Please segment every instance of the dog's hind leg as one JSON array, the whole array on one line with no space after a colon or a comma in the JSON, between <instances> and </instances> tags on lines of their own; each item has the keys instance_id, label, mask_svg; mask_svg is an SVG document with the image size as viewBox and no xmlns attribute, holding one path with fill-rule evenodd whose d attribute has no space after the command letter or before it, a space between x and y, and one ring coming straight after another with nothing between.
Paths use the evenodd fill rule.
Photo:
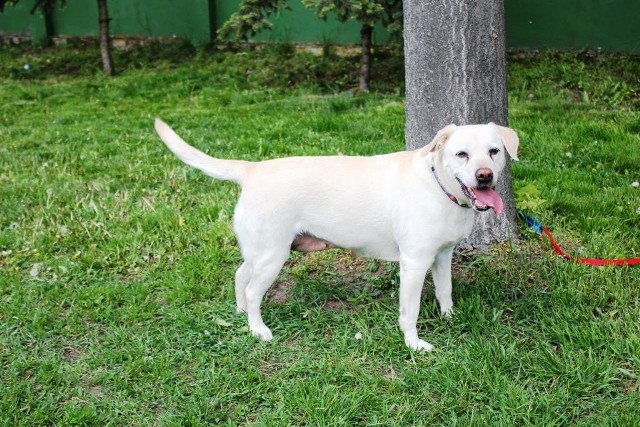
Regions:
<instances>
[{"instance_id":1,"label":"dog's hind leg","mask_svg":"<svg viewBox=\"0 0 640 427\"><path fill-rule=\"evenodd\" d=\"M246 306L246 310L248 317L249 329L253 335L265 341L272 340L272 332L264 323L261 315L260 306L263 298L266 292L276 278L289 255L288 248L280 252L271 250L269 254L262 254L259 259L251 260L251 277L245 289Z\"/></svg>"},{"instance_id":2,"label":"dog's hind leg","mask_svg":"<svg viewBox=\"0 0 640 427\"><path fill-rule=\"evenodd\" d=\"M250 263L244 261L241 265L237 270L235 276L235 292L237 311L239 313L243 313L247 311L246 288L250 281L252 272L252 267Z\"/></svg>"}]
</instances>

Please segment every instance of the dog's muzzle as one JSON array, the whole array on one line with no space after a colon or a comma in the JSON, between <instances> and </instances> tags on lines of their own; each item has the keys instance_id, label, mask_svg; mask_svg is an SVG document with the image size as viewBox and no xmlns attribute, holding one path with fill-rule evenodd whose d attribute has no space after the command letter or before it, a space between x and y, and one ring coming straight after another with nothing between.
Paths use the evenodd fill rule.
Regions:
<instances>
[{"instance_id":1,"label":"dog's muzzle","mask_svg":"<svg viewBox=\"0 0 640 427\"><path fill-rule=\"evenodd\" d=\"M473 209L479 211L486 211L492 207L498 216L504 212L504 203L499 195L491 185L482 185L482 183L476 187L470 188L463 183L457 176L456 178L460 185L463 193L471 202ZM492 181L493 176L491 176Z\"/></svg>"}]
</instances>

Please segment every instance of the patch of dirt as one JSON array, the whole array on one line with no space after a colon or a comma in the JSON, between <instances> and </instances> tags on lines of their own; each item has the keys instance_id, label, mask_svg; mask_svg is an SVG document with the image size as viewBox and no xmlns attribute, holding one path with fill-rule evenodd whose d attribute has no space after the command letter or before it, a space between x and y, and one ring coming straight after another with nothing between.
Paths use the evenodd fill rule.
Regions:
<instances>
[{"instance_id":1,"label":"patch of dirt","mask_svg":"<svg viewBox=\"0 0 640 427\"><path fill-rule=\"evenodd\" d=\"M289 278L281 281L277 281L272 285L268 291L266 296L267 300L274 303L279 305L283 305L287 304L290 298L291 292L295 285L293 279Z\"/></svg>"},{"instance_id":2,"label":"patch of dirt","mask_svg":"<svg viewBox=\"0 0 640 427\"><path fill-rule=\"evenodd\" d=\"M64 348L64 356L67 360L71 361L75 361L81 359L82 355L83 354L81 350L75 347L74 347L69 346Z\"/></svg>"},{"instance_id":3,"label":"patch of dirt","mask_svg":"<svg viewBox=\"0 0 640 427\"><path fill-rule=\"evenodd\" d=\"M390 382L397 381L400 379L399 376L393 368L392 366L387 366L389 367L382 367L378 370L378 374L386 380Z\"/></svg>"},{"instance_id":4,"label":"patch of dirt","mask_svg":"<svg viewBox=\"0 0 640 427\"><path fill-rule=\"evenodd\" d=\"M89 393L94 397L97 399L101 398L103 395L102 389L100 386L94 385L89 388Z\"/></svg>"},{"instance_id":5,"label":"patch of dirt","mask_svg":"<svg viewBox=\"0 0 640 427\"><path fill-rule=\"evenodd\" d=\"M363 293L370 293L374 297L382 292L378 289L382 276L392 274L389 267L389 263L360 257L350 251L341 250L294 255L287 262L280 277L268 291L266 295L267 300L279 305L284 305L291 301L294 296L293 292L297 283L308 282L322 282L328 290L334 287L340 287L339 293L342 297L329 298L324 305L330 310L343 311L351 311L355 309L346 301L345 292L355 295Z\"/></svg>"},{"instance_id":6,"label":"patch of dirt","mask_svg":"<svg viewBox=\"0 0 640 427\"><path fill-rule=\"evenodd\" d=\"M327 301L324 307L330 310L341 311L345 309L347 304L342 301L338 300L330 300L328 301Z\"/></svg>"},{"instance_id":7,"label":"patch of dirt","mask_svg":"<svg viewBox=\"0 0 640 427\"><path fill-rule=\"evenodd\" d=\"M261 374L265 376L272 376L276 374L284 368L286 367L286 364L278 362L271 362L266 360L261 362L260 369Z\"/></svg>"}]
</instances>

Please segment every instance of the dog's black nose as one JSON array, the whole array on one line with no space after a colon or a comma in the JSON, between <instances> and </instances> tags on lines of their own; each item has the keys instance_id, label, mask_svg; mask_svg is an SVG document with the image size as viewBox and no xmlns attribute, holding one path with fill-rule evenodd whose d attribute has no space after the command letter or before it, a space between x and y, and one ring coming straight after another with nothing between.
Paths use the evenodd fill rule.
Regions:
<instances>
[{"instance_id":1,"label":"dog's black nose","mask_svg":"<svg viewBox=\"0 0 640 427\"><path fill-rule=\"evenodd\" d=\"M477 170L475 175L477 180L479 184L491 184L493 180L493 171L489 168L481 168Z\"/></svg>"}]
</instances>

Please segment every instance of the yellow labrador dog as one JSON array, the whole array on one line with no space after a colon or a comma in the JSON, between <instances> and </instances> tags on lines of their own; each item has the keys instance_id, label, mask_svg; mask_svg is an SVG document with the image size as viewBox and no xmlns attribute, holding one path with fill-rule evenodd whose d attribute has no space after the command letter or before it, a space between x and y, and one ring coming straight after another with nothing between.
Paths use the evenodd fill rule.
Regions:
<instances>
[{"instance_id":1,"label":"yellow labrador dog","mask_svg":"<svg viewBox=\"0 0 640 427\"><path fill-rule=\"evenodd\" d=\"M244 261L235 274L235 293L238 312L246 312L251 333L263 340L272 340L272 331L263 323L260 308L263 297L276 278L292 250L305 252L336 248L350 249L363 256L400 262L399 323L407 346L414 350L431 351L433 346L418 337L417 326L421 294L426 273L431 268L438 302L443 316L449 316L452 310L451 260L454 246L470 234L474 221L474 212L493 208L496 214L501 214L505 206L493 188L507 160L505 150L516 161L519 139L513 130L493 124L462 126L449 125L438 132L433 140L421 149L367 157L350 156L294 157L255 162L214 158L187 144L163 121L156 119L155 129L168 148L184 162L215 178L237 182L242 189L234 214L234 227Z\"/></svg>"}]
</instances>

